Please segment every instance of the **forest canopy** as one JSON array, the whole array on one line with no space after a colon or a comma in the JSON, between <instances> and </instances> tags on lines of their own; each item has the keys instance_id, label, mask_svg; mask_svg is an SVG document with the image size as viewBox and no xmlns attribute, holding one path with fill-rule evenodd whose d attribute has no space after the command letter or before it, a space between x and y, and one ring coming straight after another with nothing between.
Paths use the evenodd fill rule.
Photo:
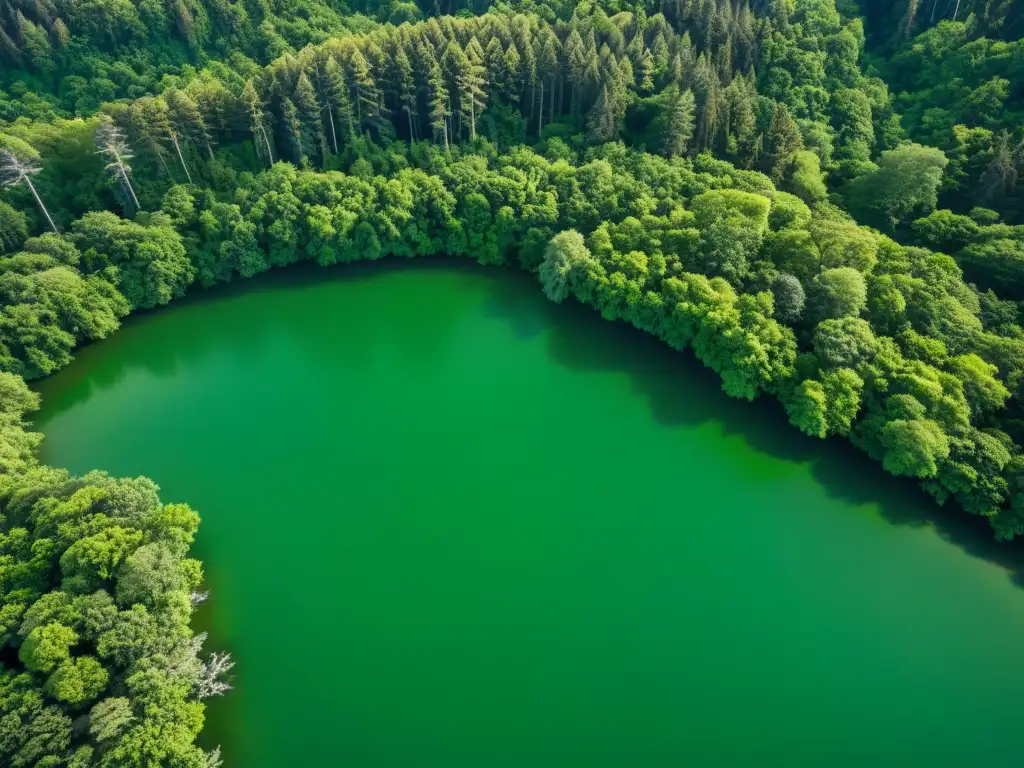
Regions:
<instances>
[{"instance_id":1,"label":"forest canopy","mask_svg":"<svg viewBox=\"0 0 1024 768\"><path fill-rule=\"evenodd\" d=\"M1017 0L861 0L700 0L561 2L283 2L47 0L32 4L0 2L0 655L0 762L14 766L216 766L221 757L196 747L206 697L226 691L230 656L205 652L189 624L194 606L203 600L201 565L187 554L200 520L186 505L162 503L151 480L77 476L40 464L29 417L39 400L24 383L68 366L77 346L112 335L130 312L164 306L192 291L303 261L322 264L447 254L530 271L551 301L576 301L691 354L719 375L729 396L778 400L793 426L812 438L847 438L895 475L912 478L937 500L988 520L1000 540L1024 535L1024 181L1024 32Z\"/></svg>"}]
</instances>

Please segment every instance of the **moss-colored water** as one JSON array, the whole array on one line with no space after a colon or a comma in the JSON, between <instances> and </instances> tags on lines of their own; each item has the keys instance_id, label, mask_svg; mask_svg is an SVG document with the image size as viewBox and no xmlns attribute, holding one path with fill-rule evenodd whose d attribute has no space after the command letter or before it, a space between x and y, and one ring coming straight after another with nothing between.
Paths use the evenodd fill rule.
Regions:
<instances>
[{"instance_id":1,"label":"moss-colored water","mask_svg":"<svg viewBox=\"0 0 1024 768\"><path fill-rule=\"evenodd\" d=\"M526 275L437 264L368 270L296 271L271 276L132 320L115 338L82 351L73 367L43 383L45 458L59 465L154 477L167 500L188 500L204 517L196 553L206 561L211 600L199 618L211 629L211 646L232 650L238 662L234 692L211 703L206 742L221 743L232 767L343 766L350 768L636 768L642 766L1020 766L1019 723L1024 707L1024 592L1015 581L1016 550L991 544L983 530L958 521L845 446L800 438L771 404L729 401L702 367L627 328L609 325L580 307L549 305Z\"/></svg>"}]
</instances>

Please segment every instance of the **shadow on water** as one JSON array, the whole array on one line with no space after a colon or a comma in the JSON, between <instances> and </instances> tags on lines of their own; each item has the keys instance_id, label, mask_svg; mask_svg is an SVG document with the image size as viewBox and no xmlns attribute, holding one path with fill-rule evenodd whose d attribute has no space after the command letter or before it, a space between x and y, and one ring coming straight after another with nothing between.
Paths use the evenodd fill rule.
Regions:
<instances>
[{"instance_id":1,"label":"shadow on water","mask_svg":"<svg viewBox=\"0 0 1024 768\"><path fill-rule=\"evenodd\" d=\"M472 288L485 291L484 316L506 323L518 339L530 339L546 333L549 354L556 363L579 372L626 374L632 390L646 402L654 420L666 426L694 426L714 422L727 435L738 437L756 451L782 460L806 464L830 498L856 505L876 505L884 518L894 525L932 528L944 539L971 555L1003 567L1016 585L1024 587L1024 547L996 542L985 520L964 514L953 503L941 508L911 481L891 476L844 439L815 440L802 435L790 425L780 405L769 397L753 403L732 399L722 392L719 378L688 354L677 354L658 341L625 324L602 321L592 310L576 303L554 304L543 298L532 276L515 270L484 270L468 260L438 257L418 260L387 259L385 265L368 262L324 268L305 263L256 278L196 292L175 304L173 309L210 304L221 305L244 295L300 290L335 280L355 281L377 277L385 270L461 272L471 279ZM103 365L96 365L107 342L99 342L77 352L78 364L39 385L53 416L88 398L93 390L110 388L137 367L157 377L172 376L179 366L226 343L241 348L261 345L275 326L273 317L218 329L218 334L190 333L185 337L170 333L161 343L169 354L157 365L150 355L143 363L128 356L102 356ZM132 315L118 334L121 343L143 333L150 334L169 314L166 308ZM451 329L444 323L424 340L427 346L444 342L437 337Z\"/></svg>"},{"instance_id":2,"label":"shadow on water","mask_svg":"<svg viewBox=\"0 0 1024 768\"><path fill-rule=\"evenodd\" d=\"M754 450L785 461L806 464L830 498L855 505L876 505L884 519L893 525L916 527L932 526L941 537L972 556L986 560L1006 570L1014 584L1024 588L1024 549L1018 544L996 542L986 520L966 514L951 502L941 507L912 480L890 476L878 464L847 441L836 438L820 440L804 436L791 426L779 402L766 396L753 403L730 398L722 391L720 378L688 353L679 355L655 339L626 324L602 321L593 310L577 303L553 304L541 296L528 276L519 274L515 278L491 281L487 315L506 318L518 336L527 339L546 332L549 353L557 363L577 371L627 374L632 390L645 400L654 419L665 426L695 426L715 421L725 435L739 437ZM535 312L522 311L528 300L537 306Z\"/></svg>"}]
</instances>

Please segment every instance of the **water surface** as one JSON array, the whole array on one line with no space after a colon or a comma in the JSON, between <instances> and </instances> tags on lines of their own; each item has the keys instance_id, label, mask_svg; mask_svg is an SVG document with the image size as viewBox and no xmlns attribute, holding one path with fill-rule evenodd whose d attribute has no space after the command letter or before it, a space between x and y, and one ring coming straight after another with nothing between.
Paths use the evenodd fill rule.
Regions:
<instances>
[{"instance_id":1,"label":"water surface","mask_svg":"<svg viewBox=\"0 0 1024 768\"><path fill-rule=\"evenodd\" d=\"M776 404L729 401L708 371L629 328L610 325L581 307L551 305L527 275L440 263L370 269L296 270L268 276L132 319L115 338L83 350L74 366L42 383L46 460L80 472L97 466L119 475L147 474L161 485L165 500L188 501L204 518L195 553L205 561L211 599L198 619L211 628L210 646L232 650L237 662L234 692L211 703L205 742L222 744L229 767L342 766L349 768L637 768L641 766L1020 766L1019 722L1024 708L1024 593L1017 584L1018 550L993 544L982 529L960 522L841 443L804 439L787 425Z\"/></svg>"}]
</instances>

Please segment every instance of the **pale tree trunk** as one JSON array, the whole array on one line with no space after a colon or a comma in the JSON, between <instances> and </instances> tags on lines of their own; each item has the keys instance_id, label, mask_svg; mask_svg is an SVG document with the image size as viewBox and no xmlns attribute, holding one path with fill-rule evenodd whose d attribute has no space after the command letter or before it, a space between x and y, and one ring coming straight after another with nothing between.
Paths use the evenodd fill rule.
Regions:
<instances>
[{"instance_id":1,"label":"pale tree trunk","mask_svg":"<svg viewBox=\"0 0 1024 768\"><path fill-rule=\"evenodd\" d=\"M538 124L537 133L539 139L542 132L542 124L544 108L543 109L544 97L544 81L540 80L540 93L539 95L540 107L538 111Z\"/></svg>"},{"instance_id":2,"label":"pale tree trunk","mask_svg":"<svg viewBox=\"0 0 1024 768\"><path fill-rule=\"evenodd\" d=\"M187 178L190 185L193 184L193 181L186 163L183 156L177 136L173 131L171 135L172 142L177 152L180 161Z\"/></svg>"},{"instance_id":3,"label":"pale tree trunk","mask_svg":"<svg viewBox=\"0 0 1024 768\"><path fill-rule=\"evenodd\" d=\"M115 150L115 156L119 171L125 184L136 207L136 211L141 210L141 207L139 203L129 179L125 166L120 157Z\"/></svg>"},{"instance_id":4,"label":"pale tree trunk","mask_svg":"<svg viewBox=\"0 0 1024 768\"><path fill-rule=\"evenodd\" d=\"M141 210L141 207L135 194L125 169L123 165L120 165L119 168L124 182L130 194L134 204L136 206L136 210Z\"/></svg>"},{"instance_id":5,"label":"pale tree trunk","mask_svg":"<svg viewBox=\"0 0 1024 768\"><path fill-rule=\"evenodd\" d=\"M273 156L268 136L266 130L261 126L259 126L268 154L268 161L269 165L273 166Z\"/></svg>"},{"instance_id":6,"label":"pale tree trunk","mask_svg":"<svg viewBox=\"0 0 1024 768\"><path fill-rule=\"evenodd\" d=\"M333 112L329 104L327 110L331 135L334 154L338 154L338 145L336 135L335 124L333 118Z\"/></svg>"},{"instance_id":7,"label":"pale tree trunk","mask_svg":"<svg viewBox=\"0 0 1024 768\"><path fill-rule=\"evenodd\" d=\"M53 231L56 233L58 230L29 177L23 174L23 178L30 189L37 203L44 214Z\"/></svg>"},{"instance_id":8,"label":"pale tree trunk","mask_svg":"<svg viewBox=\"0 0 1024 768\"><path fill-rule=\"evenodd\" d=\"M471 107L471 141L474 141L476 137L475 122L475 97L471 93L470 97Z\"/></svg>"}]
</instances>

